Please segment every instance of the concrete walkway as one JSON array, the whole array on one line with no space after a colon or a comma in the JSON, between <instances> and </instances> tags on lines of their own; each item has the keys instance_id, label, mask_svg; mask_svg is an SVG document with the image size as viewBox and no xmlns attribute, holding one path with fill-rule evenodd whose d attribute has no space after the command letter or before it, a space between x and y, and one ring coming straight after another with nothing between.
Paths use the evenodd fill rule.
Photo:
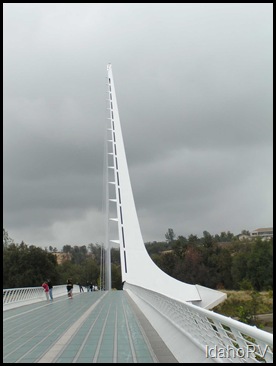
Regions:
<instances>
[{"instance_id":1,"label":"concrete walkway","mask_svg":"<svg viewBox=\"0 0 276 366\"><path fill-rule=\"evenodd\" d=\"M40 302L5 311L3 315L3 363L179 363L133 301L125 291L98 291L96 292L86 292L74 294L73 300L66 297L60 297L51 302Z\"/></svg>"}]
</instances>

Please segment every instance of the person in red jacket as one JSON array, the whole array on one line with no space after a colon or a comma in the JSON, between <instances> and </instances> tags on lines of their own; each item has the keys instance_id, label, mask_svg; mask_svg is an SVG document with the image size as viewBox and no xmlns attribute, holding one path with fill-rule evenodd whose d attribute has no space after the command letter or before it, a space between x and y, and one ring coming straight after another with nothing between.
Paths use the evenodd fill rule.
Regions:
<instances>
[{"instance_id":1,"label":"person in red jacket","mask_svg":"<svg viewBox=\"0 0 276 366\"><path fill-rule=\"evenodd\" d=\"M49 299L49 287L47 281L46 281L42 284L42 288L43 286L45 293L47 302Z\"/></svg>"}]
</instances>

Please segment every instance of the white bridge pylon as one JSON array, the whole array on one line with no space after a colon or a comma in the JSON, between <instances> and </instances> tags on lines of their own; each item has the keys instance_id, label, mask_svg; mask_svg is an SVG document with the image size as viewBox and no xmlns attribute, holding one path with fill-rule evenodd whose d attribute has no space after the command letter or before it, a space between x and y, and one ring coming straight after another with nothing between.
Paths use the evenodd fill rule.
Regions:
<instances>
[{"instance_id":1,"label":"white bridge pylon","mask_svg":"<svg viewBox=\"0 0 276 366\"><path fill-rule=\"evenodd\" d=\"M212 289L197 285L188 284L175 279L163 272L151 259L145 247L141 232L136 210L129 174L123 139L116 96L111 64L107 64L107 70L108 104L109 113L107 133L107 162L108 166L107 171L107 198L108 202L106 207L107 211L107 231L109 231L110 221L116 221L118 229L118 237L110 239L108 233L106 240L107 256L109 263L106 263L106 276L107 282L106 289L110 289L111 285L110 256L111 242L119 243L120 247L121 270L122 274L122 281L127 284L134 285L157 292L176 300L183 302L190 302L204 308L209 309L215 306L226 299L226 294ZM114 204L115 217L110 217L108 213ZM113 193L111 193L111 186L114 188Z\"/></svg>"}]
</instances>

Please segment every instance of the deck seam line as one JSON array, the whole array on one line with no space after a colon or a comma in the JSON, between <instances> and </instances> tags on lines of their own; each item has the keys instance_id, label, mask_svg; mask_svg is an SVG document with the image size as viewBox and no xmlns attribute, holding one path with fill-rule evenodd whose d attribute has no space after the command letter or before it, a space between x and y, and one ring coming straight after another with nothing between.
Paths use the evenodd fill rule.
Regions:
<instances>
[{"instance_id":1,"label":"deck seam line","mask_svg":"<svg viewBox=\"0 0 276 366\"><path fill-rule=\"evenodd\" d=\"M105 293L81 316L57 341L37 362L38 363L55 363L56 360L61 353L62 353L66 346L68 342L76 333L79 329L84 323L90 314L106 295L108 293Z\"/></svg>"},{"instance_id":2,"label":"deck seam line","mask_svg":"<svg viewBox=\"0 0 276 366\"><path fill-rule=\"evenodd\" d=\"M97 361L99 354L103 338L104 333L106 326L108 317L110 312L111 304L110 302L109 306L108 311L106 315L105 321L103 325L101 333L99 339L97 347L95 351L94 357L92 363L97 363Z\"/></svg>"},{"instance_id":3,"label":"deck seam line","mask_svg":"<svg viewBox=\"0 0 276 366\"><path fill-rule=\"evenodd\" d=\"M129 326L129 323L126 312L125 304L123 302L122 306L123 304L123 310L126 322L127 333L129 338L130 346L133 358L133 362L136 363L138 363L135 350L133 343ZM128 305L129 307L129 304Z\"/></svg>"},{"instance_id":4,"label":"deck seam line","mask_svg":"<svg viewBox=\"0 0 276 366\"><path fill-rule=\"evenodd\" d=\"M118 308L116 304L115 321L114 338L113 359L113 363L117 363L118 359L118 348L117 344L118 340Z\"/></svg>"},{"instance_id":5,"label":"deck seam line","mask_svg":"<svg viewBox=\"0 0 276 366\"><path fill-rule=\"evenodd\" d=\"M134 318L135 316L136 322L136 323L140 331L143 336L145 342L147 346L152 358L154 362L155 363L159 363L157 356L155 354L151 344L141 323L136 313L134 308L132 306L133 314ZM129 300L131 299L128 292L126 297L129 304L130 307L131 305L131 304Z\"/></svg>"},{"instance_id":6,"label":"deck seam line","mask_svg":"<svg viewBox=\"0 0 276 366\"><path fill-rule=\"evenodd\" d=\"M83 341L81 346L73 360L72 363L76 363L82 352L86 344L87 340L89 337L97 321L103 310L103 308L101 308L98 314L94 320L91 326L90 327L88 332Z\"/></svg>"}]
</instances>

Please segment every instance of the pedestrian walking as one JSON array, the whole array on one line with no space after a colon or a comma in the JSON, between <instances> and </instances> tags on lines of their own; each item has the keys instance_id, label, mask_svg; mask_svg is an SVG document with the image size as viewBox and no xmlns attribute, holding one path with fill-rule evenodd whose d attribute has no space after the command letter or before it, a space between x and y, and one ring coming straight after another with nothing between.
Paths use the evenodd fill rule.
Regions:
<instances>
[{"instance_id":1,"label":"pedestrian walking","mask_svg":"<svg viewBox=\"0 0 276 366\"><path fill-rule=\"evenodd\" d=\"M87 292L89 292L90 286L89 282L87 280L86 284Z\"/></svg>"},{"instance_id":2,"label":"pedestrian walking","mask_svg":"<svg viewBox=\"0 0 276 366\"><path fill-rule=\"evenodd\" d=\"M50 279L48 279L47 282L49 289L49 296L51 301L53 301L53 288L52 283Z\"/></svg>"},{"instance_id":3,"label":"pedestrian walking","mask_svg":"<svg viewBox=\"0 0 276 366\"><path fill-rule=\"evenodd\" d=\"M42 285L41 285L44 289L45 294L46 296L46 300L49 301L49 287L47 281L45 281L45 283L44 281Z\"/></svg>"},{"instance_id":4,"label":"pedestrian walking","mask_svg":"<svg viewBox=\"0 0 276 366\"><path fill-rule=\"evenodd\" d=\"M80 292L84 292L84 290L81 284L78 282L77 285L78 283Z\"/></svg>"},{"instance_id":5,"label":"pedestrian walking","mask_svg":"<svg viewBox=\"0 0 276 366\"><path fill-rule=\"evenodd\" d=\"M69 278L67 281L67 288L68 298L71 298L72 300L73 296L73 283L71 279Z\"/></svg>"}]
</instances>

